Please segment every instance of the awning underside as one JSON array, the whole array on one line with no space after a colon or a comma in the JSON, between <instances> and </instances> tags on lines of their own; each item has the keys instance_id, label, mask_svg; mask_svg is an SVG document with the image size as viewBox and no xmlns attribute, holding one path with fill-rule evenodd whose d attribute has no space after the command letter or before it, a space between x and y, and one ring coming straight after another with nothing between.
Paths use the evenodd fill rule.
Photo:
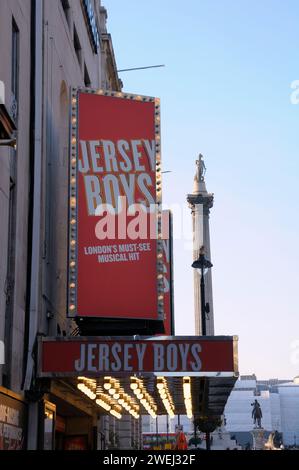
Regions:
<instances>
[{"instance_id":1,"label":"awning underside","mask_svg":"<svg viewBox=\"0 0 299 470\"><path fill-rule=\"evenodd\" d=\"M209 415L220 416L222 415L228 398L234 386L237 376L232 375L228 377L207 377L203 376L199 377L194 376L190 377L191 391L192 412L193 416L204 416ZM182 415L186 414L186 408L184 399L183 384L183 376L168 376L164 379L173 402L175 415ZM156 408L156 415L168 415L158 390L157 385L159 376L152 374L148 374L144 376L138 375L138 379L142 381L144 389L148 394ZM103 408L97 405L94 398L92 399L77 388L81 379L71 378L57 379L54 384L62 391L72 392L79 399L83 401L100 413L108 413ZM140 415L145 415L149 413L134 393L130 386L132 382L131 376L112 376L111 380L116 380L121 387L121 391L131 398L131 403L138 406ZM114 399L104 387L105 379L103 376L98 378L86 378L88 386L89 382L94 389L108 400L110 404L119 406L118 399ZM122 409L121 414L128 414L126 410Z\"/></svg>"}]
</instances>

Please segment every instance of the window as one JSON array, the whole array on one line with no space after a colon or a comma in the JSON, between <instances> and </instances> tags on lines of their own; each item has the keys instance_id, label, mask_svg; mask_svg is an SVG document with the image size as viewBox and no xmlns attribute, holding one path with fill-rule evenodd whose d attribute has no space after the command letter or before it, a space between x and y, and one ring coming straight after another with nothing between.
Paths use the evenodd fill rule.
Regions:
<instances>
[{"instance_id":1,"label":"window","mask_svg":"<svg viewBox=\"0 0 299 470\"><path fill-rule=\"evenodd\" d=\"M74 25L74 34L73 39L75 51L79 62L80 66L82 65L82 51L81 46L77 32L77 31Z\"/></svg>"},{"instance_id":2,"label":"window","mask_svg":"<svg viewBox=\"0 0 299 470\"><path fill-rule=\"evenodd\" d=\"M13 17L12 22L12 40L11 63L11 89L13 96L11 107L11 114L16 121L17 115L17 106L19 90L18 91L19 85L19 30L15 21Z\"/></svg>"},{"instance_id":3,"label":"window","mask_svg":"<svg viewBox=\"0 0 299 470\"><path fill-rule=\"evenodd\" d=\"M86 87L91 87L91 82L88 71L85 63L84 65L84 82Z\"/></svg>"},{"instance_id":4,"label":"window","mask_svg":"<svg viewBox=\"0 0 299 470\"><path fill-rule=\"evenodd\" d=\"M70 7L69 0L61 0L62 7L64 11L64 12L68 25L70 24Z\"/></svg>"}]
</instances>

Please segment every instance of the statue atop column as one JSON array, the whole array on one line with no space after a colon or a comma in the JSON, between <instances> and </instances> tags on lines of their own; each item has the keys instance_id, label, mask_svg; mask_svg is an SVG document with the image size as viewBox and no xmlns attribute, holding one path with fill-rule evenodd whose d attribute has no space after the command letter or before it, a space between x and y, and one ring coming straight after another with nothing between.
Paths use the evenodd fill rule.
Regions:
<instances>
[{"instance_id":1,"label":"statue atop column","mask_svg":"<svg viewBox=\"0 0 299 470\"><path fill-rule=\"evenodd\" d=\"M199 154L198 158L195 163L196 163L196 172L194 178L193 190L193 194L207 194L207 193L204 176L205 176L206 168L203 158L202 154Z\"/></svg>"},{"instance_id":2,"label":"statue atop column","mask_svg":"<svg viewBox=\"0 0 299 470\"><path fill-rule=\"evenodd\" d=\"M261 424L262 412L259 402L255 399L255 401L250 405L253 407L252 412L252 416L254 423L255 427L262 428Z\"/></svg>"},{"instance_id":3,"label":"statue atop column","mask_svg":"<svg viewBox=\"0 0 299 470\"><path fill-rule=\"evenodd\" d=\"M206 171L206 167L204 162L202 154L199 154L199 158L200 159L196 160L196 173L194 178L197 182L204 181L204 176Z\"/></svg>"}]
</instances>

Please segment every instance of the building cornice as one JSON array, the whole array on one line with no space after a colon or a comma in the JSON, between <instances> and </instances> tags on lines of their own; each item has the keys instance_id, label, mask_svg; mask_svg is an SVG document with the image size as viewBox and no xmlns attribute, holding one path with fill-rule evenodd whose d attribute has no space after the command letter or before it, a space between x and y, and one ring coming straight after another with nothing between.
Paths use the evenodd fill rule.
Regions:
<instances>
[{"instance_id":1,"label":"building cornice","mask_svg":"<svg viewBox=\"0 0 299 470\"><path fill-rule=\"evenodd\" d=\"M101 37L102 47L104 51L107 55L107 63L108 69L110 74L113 78L114 85L113 90L116 91L121 91L122 85L122 83L118 76L116 63L113 46L111 36L110 34L105 32L106 33L101 33Z\"/></svg>"}]
</instances>

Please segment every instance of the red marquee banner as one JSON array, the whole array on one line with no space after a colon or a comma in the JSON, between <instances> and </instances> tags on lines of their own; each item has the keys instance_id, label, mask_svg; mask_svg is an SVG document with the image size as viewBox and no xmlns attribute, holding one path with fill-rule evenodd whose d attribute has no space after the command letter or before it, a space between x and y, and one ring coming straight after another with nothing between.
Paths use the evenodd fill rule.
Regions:
<instances>
[{"instance_id":1,"label":"red marquee banner","mask_svg":"<svg viewBox=\"0 0 299 470\"><path fill-rule=\"evenodd\" d=\"M210 373L237 372L236 368L237 340L233 337L208 337L204 338L165 337L165 339L160 339L141 340L114 338L110 340L83 337L81 338L63 339L43 338L40 343L40 356L39 376L78 376L82 375L93 376L109 373L144 373L148 372L165 373Z\"/></svg>"}]
</instances>

